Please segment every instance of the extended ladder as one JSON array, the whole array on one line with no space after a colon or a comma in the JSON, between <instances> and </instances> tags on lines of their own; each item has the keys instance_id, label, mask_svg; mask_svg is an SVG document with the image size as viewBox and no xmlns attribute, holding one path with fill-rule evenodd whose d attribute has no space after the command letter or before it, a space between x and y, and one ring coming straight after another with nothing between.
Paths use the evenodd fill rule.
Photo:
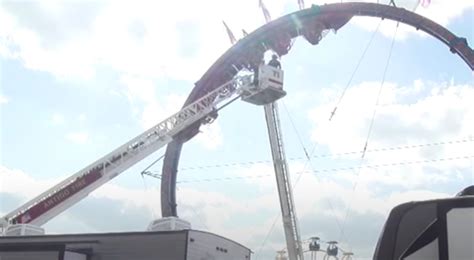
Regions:
<instances>
[{"instance_id":1,"label":"extended ladder","mask_svg":"<svg viewBox=\"0 0 474 260\"><path fill-rule=\"evenodd\" d=\"M5 229L8 225L21 224L28 224L38 226L42 225L55 216L59 214L85 197L90 193L102 185L123 172L144 158L171 142L176 134L202 119L215 110L217 105L230 98L239 94L240 89L252 83L252 75L237 77L226 83L149 129L83 169L4 216L0 221L0 228Z\"/></svg>"},{"instance_id":2,"label":"extended ladder","mask_svg":"<svg viewBox=\"0 0 474 260\"><path fill-rule=\"evenodd\" d=\"M291 184L288 167L284 150L281 128L278 113L278 107L276 102L264 105L265 114L270 142L276 179L280 202L284 231L286 239L288 254L290 260L302 260L304 256L299 231Z\"/></svg>"}]
</instances>

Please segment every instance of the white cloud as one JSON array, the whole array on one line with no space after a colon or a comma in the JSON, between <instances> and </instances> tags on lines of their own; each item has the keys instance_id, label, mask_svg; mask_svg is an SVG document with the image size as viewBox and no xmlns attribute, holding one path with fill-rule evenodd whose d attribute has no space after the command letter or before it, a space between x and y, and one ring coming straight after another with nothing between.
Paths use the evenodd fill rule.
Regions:
<instances>
[{"instance_id":1,"label":"white cloud","mask_svg":"<svg viewBox=\"0 0 474 260\"><path fill-rule=\"evenodd\" d=\"M220 20L224 19L233 26L236 36L243 28L250 31L263 24L263 18L257 4L252 0L246 0L227 4L216 0L205 0L200 2L190 1L182 2L164 1L148 2L142 1L138 4L132 1L110 2L72 2L63 3L57 2L49 3L37 2L5 3L0 8L0 22L2 26L0 33L0 54L7 57L21 59L27 68L49 72L58 77L65 78L73 77L86 78L93 77L97 68L111 68L120 73L129 73L143 77L153 78L166 76L176 79L196 80L230 45ZM282 12L284 2L267 4L275 17ZM75 23L75 16L81 17L81 24ZM241 20L244 13L247 19Z\"/></svg>"},{"instance_id":2,"label":"white cloud","mask_svg":"<svg viewBox=\"0 0 474 260\"><path fill-rule=\"evenodd\" d=\"M132 189L126 188L112 183L108 183L101 187L92 193L91 196L95 198L104 198L118 202L119 202L123 205L122 212L135 207L143 208L149 211L151 217L155 217L159 215L160 195L159 190L155 189Z\"/></svg>"},{"instance_id":3,"label":"white cloud","mask_svg":"<svg viewBox=\"0 0 474 260\"><path fill-rule=\"evenodd\" d=\"M56 126L63 125L66 121L66 120L65 116L61 113L55 112L57 113L53 113L51 117L51 121L52 125ZM81 123L83 123L87 118L88 117L84 114L82 113L77 116L77 120ZM74 134L69 135L72 137ZM84 134L81 135L84 136ZM77 134L76 135L77 137Z\"/></svg>"},{"instance_id":4,"label":"white cloud","mask_svg":"<svg viewBox=\"0 0 474 260\"><path fill-rule=\"evenodd\" d=\"M474 119L474 106L471 101L474 96L474 85L458 85L446 86L442 83L423 83L417 82L413 83L418 87L404 86L398 86L393 83L386 83L383 88L372 131L369 142L370 147L378 147L399 145L401 143L415 144L432 142L434 140L455 140L472 135L474 127L471 123ZM328 146L331 151L335 153L351 150L362 150L375 106L376 98L380 84L376 82L365 82L349 89L344 97L332 121L328 123L328 117L334 106L330 100L335 100L337 90L322 90L327 93L328 99L321 105L311 110L309 117L314 124L312 139L319 144Z\"/></svg>"},{"instance_id":5,"label":"white cloud","mask_svg":"<svg viewBox=\"0 0 474 260\"><path fill-rule=\"evenodd\" d=\"M89 136L87 132L70 132L72 133L68 133L66 136L67 139L77 144L83 144L87 142L89 138Z\"/></svg>"},{"instance_id":6,"label":"white cloud","mask_svg":"<svg viewBox=\"0 0 474 260\"><path fill-rule=\"evenodd\" d=\"M9 99L5 96L4 95L0 95L0 105L7 104L9 103Z\"/></svg>"},{"instance_id":7,"label":"white cloud","mask_svg":"<svg viewBox=\"0 0 474 260\"><path fill-rule=\"evenodd\" d=\"M281 214L275 186L269 189L274 183L274 178L270 176L269 179L254 182L249 179L249 186L242 186L243 190L253 189L255 185L264 185L259 194L250 200L237 198L209 189L201 190L182 184L177 192L178 202L181 217L190 221L194 228L205 229L240 242L256 251L260 248L263 239L268 233L276 215ZM336 235L339 231L335 220L342 222L346 213L346 207L350 204L352 209L349 216L373 216L382 221L392 207L404 202L452 196L452 194L440 193L421 188L404 191L387 191L385 195L378 194L371 184L366 182L367 176L362 179L356 192L337 179L332 180L322 176L318 177L304 173L293 191L299 219L312 220L309 227L307 222L303 222L301 228L304 232L303 238L307 238L308 232L312 234L321 234L321 230L313 230L314 225L327 225L323 227ZM160 193L158 189L125 188L112 181L95 191L79 205L68 210L54 219L47 225L48 233L63 232L99 232L129 230L144 230L149 221L159 216ZM0 167L1 196L14 194L24 201L33 197L55 184L56 180L38 180L21 171ZM278 219L271 236L264 248L260 257L264 257L278 249L284 248L284 238L281 227L281 219ZM119 215L114 221L105 225L102 219L94 219L105 214L110 214L110 210ZM290 171L295 172L303 169L303 164L293 164ZM243 176L250 176L260 167L240 172ZM374 237L378 234L363 234ZM355 246L354 251L363 250ZM370 225L364 222L357 225ZM90 209L85 213L84 207ZM232 183L226 183L222 185L232 185ZM371 248L372 244L364 246ZM295 178L291 179L295 185ZM327 222L317 223L323 220ZM351 223L350 218L347 224Z\"/></svg>"},{"instance_id":8,"label":"white cloud","mask_svg":"<svg viewBox=\"0 0 474 260\"><path fill-rule=\"evenodd\" d=\"M474 97L474 86L423 82L418 80L413 83L414 86L399 86L390 82L384 86L368 143L368 151L363 160L360 153L328 158L326 165L338 165L333 168L351 167L353 172L339 173L335 174L340 181L355 180L354 174L360 172L360 176L365 176L360 182L362 186L373 187L377 185L383 185L405 189L424 189L452 181L462 181L470 166L470 161L474 155L472 136L474 132L474 105L471 101ZM365 82L348 89L331 122L328 117L334 106L331 101L336 100L338 90L322 90L325 101L310 111L309 118L313 123L312 138L316 145L325 147L333 154L355 151L362 151L364 147L374 109L379 83ZM444 145L429 145L438 142L445 143ZM383 148L373 153L369 150ZM384 149L391 147L401 147L398 149ZM373 169L372 165L383 165ZM357 169L362 164L362 169Z\"/></svg>"},{"instance_id":9,"label":"white cloud","mask_svg":"<svg viewBox=\"0 0 474 260\"><path fill-rule=\"evenodd\" d=\"M32 177L26 173L18 169L10 169L4 166L0 165L0 192L5 193L9 193L14 194L20 197L20 199L24 199L31 198L37 195L53 185L56 184L57 180L49 180L45 179L41 180L37 180Z\"/></svg>"},{"instance_id":10,"label":"white cloud","mask_svg":"<svg viewBox=\"0 0 474 260\"><path fill-rule=\"evenodd\" d=\"M163 120L176 113L180 110L183 103L184 103L185 97L182 95L170 94L165 97L160 99L160 101L157 101L146 103L143 109L141 120L142 125L145 129L155 125Z\"/></svg>"},{"instance_id":11,"label":"white cloud","mask_svg":"<svg viewBox=\"0 0 474 260\"><path fill-rule=\"evenodd\" d=\"M234 225L231 223L231 219L240 214L257 214L262 208L270 204L261 202L259 199L246 204L240 201L217 192L211 191L201 191L187 187L181 187L178 191L178 200L181 209L187 209L182 211L180 215L184 218L189 220L194 224L200 224L201 220L204 220L206 227L219 233L224 230L229 229L233 232L241 232L241 229L233 229ZM95 191L86 199L89 203L93 204L98 200L106 199L110 204L119 205L121 213L126 214L130 210L146 210L150 221L153 218L159 217L160 193L159 189L151 189L145 190L138 188L125 188L112 182L106 184ZM45 180L38 180L19 170L12 170L0 165L0 179L2 184L0 194L5 197L8 194L17 196L21 198L21 203L31 198L48 189L57 182L57 179ZM68 210L66 215L76 221L83 223L87 222L74 217L74 211ZM102 215L101 208L97 208L97 212L92 213L88 217L92 218L96 215ZM74 225L70 225L66 232L79 232L73 229ZM240 239L248 239L243 232L241 234ZM120 226L116 226L114 231L120 231ZM196 216L196 211L199 211L200 216ZM98 229L96 232L107 231ZM147 223L143 223L144 229Z\"/></svg>"},{"instance_id":12,"label":"white cloud","mask_svg":"<svg viewBox=\"0 0 474 260\"><path fill-rule=\"evenodd\" d=\"M81 122L84 122L87 118L88 117L84 114L82 113L78 116L78 120Z\"/></svg>"},{"instance_id":13,"label":"white cloud","mask_svg":"<svg viewBox=\"0 0 474 260\"><path fill-rule=\"evenodd\" d=\"M208 125L202 125L200 128L200 132L196 137L196 142L203 146L205 148L209 150L215 150L221 146L223 142L223 137L221 127L218 123L219 122L213 122L212 124Z\"/></svg>"},{"instance_id":14,"label":"white cloud","mask_svg":"<svg viewBox=\"0 0 474 260\"><path fill-rule=\"evenodd\" d=\"M0 55L21 60L27 68L49 72L60 78L92 78L98 68L109 68L122 74L131 74L146 78L169 77L194 81L230 46L221 21L225 20L238 36L242 28L249 32L264 24L262 14L254 0L247 0L225 3L215 0L176 2L170 1L142 2L138 4L132 1L110 2L10 2L0 5ZM417 12L434 20L445 26L465 11L471 9L474 5L471 0L462 0L456 1L441 0L433 1L428 8L418 8ZM281 16L286 5L296 3L289 1L267 1L266 5L274 18ZM374 27L373 19L354 18L354 23L372 31ZM386 21L382 26L381 31L384 35L393 35L393 25ZM399 35L401 39L415 30L401 25ZM405 1L403 5L412 8L417 1ZM81 17L81 24L75 23L75 16ZM241 19L243 13L247 19Z\"/></svg>"},{"instance_id":15,"label":"white cloud","mask_svg":"<svg viewBox=\"0 0 474 260\"><path fill-rule=\"evenodd\" d=\"M52 124L56 126L56 125L60 125L64 123L65 120L63 115L59 113L54 113L52 116L51 120Z\"/></svg>"},{"instance_id":16,"label":"white cloud","mask_svg":"<svg viewBox=\"0 0 474 260\"><path fill-rule=\"evenodd\" d=\"M160 91L157 87L153 80L129 75L126 75L121 78L121 82L126 86L125 94L130 102L135 115L138 117L141 124L144 129L148 129L156 124L178 112L181 108L185 100L185 96L176 94L160 95ZM201 132L196 138L196 142L205 148L211 150L217 149L223 142L221 127L216 121L209 125L204 125L200 128Z\"/></svg>"},{"instance_id":17,"label":"white cloud","mask_svg":"<svg viewBox=\"0 0 474 260\"><path fill-rule=\"evenodd\" d=\"M157 86L154 81L146 78L126 75L121 78L121 82L126 86L125 94L132 106L135 115L138 116L142 127L147 129L155 125L170 116L179 111L186 98L182 95L173 94L167 95L158 95Z\"/></svg>"},{"instance_id":18,"label":"white cloud","mask_svg":"<svg viewBox=\"0 0 474 260\"><path fill-rule=\"evenodd\" d=\"M433 0L427 8L418 8L417 11L419 14L437 22L438 23L444 26L448 25L453 19L459 16L464 12L469 11L474 7L474 3L469 0L447 1L449 0Z\"/></svg>"}]
</instances>

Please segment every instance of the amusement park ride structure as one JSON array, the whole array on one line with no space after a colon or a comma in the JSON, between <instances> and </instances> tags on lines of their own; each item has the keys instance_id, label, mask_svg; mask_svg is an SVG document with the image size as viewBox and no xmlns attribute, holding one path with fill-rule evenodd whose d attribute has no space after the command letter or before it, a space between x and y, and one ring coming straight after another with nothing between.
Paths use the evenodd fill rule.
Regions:
<instances>
[{"instance_id":1,"label":"amusement park ride structure","mask_svg":"<svg viewBox=\"0 0 474 260\"><path fill-rule=\"evenodd\" d=\"M474 55L464 39L458 37L434 22L403 9L384 5L363 3L345 3L312 7L283 17L264 26L239 41L212 66L197 83L181 110L41 194L6 215L0 219L0 227L4 235L8 236L45 234L40 226L75 204L95 190L154 152L168 145L163 166L162 181L162 215L166 221L170 219L184 228L190 227L185 223L177 221L175 186L179 156L183 143L196 135L201 125L211 123L217 116L219 110L239 98L246 102L264 106L279 196L288 256L292 260L303 259L303 250L284 150L276 100L287 95L283 88L283 70L266 65L260 65L265 51L272 51L283 57L290 51L292 38L302 36L315 46L321 39L322 32L326 30L336 30L342 27L355 15L375 16L399 21L416 27L432 35L449 46L451 51L460 55L472 70L474 66ZM328 257L337 253L338 248L335 241L331 241L327 251ZM156 220L149 226L149 230L159 230L163 223ZM310 243L310 251L320 250L315 240ZM242 70L251 70L255 75L238 75ZM342 259L350 259L352 253L346 252Z\"/></svg>"}]
</instances>

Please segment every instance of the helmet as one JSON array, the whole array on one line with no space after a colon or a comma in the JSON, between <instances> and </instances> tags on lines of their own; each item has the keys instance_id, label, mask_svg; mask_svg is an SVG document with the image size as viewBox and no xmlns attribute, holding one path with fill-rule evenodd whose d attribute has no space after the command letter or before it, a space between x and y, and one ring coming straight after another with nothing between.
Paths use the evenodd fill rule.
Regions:
<instances>
[{"instance_id":1,"label":"helmet","mask_svg":"<svg viewBox=\"0 0 474 260\"><path fill-rule=\"evenodd\" d=\"M278 56L275 54L273 54L272 57L272 59L278 59Z\"/></svg>"}]
</instances>

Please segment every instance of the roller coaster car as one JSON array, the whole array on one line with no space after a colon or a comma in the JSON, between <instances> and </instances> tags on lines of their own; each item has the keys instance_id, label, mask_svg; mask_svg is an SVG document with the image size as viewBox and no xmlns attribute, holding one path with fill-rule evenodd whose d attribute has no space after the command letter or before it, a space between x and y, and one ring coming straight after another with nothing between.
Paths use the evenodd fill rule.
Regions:
<instances>
[{"instance_id":1,"label":"roller coaster car","mask_svg":"<svg viewBox=\"0 0 474 260\"><path fill-rule=\"evenodd\" d=\"M385 260L389 259L406 260L417 260L421 259L440 260L453 260L474 259L474 195L472 192L460 193L459 195L453 198L433 200L417 202L411 202L399 205L392 210L386 222L378 242L374 255L374 260ZM474 185L465 190L474 188Z\"/></svg>"},{"instance_id":2,"label":"roller coaster car","mask_svg":"<svg viewBox=\"0 0 474 260\"><path fill-rule=\"evenodd\" d=\"M284 74L282 70L271 66L265 65L260 65L258 74L258 80L254 80L254 84L248 86L243 88L242 93L242 100L256 105L263 105L271 103L285 96L287 94L283 89L283 78Z\"/></svg>"}]
</instances>

